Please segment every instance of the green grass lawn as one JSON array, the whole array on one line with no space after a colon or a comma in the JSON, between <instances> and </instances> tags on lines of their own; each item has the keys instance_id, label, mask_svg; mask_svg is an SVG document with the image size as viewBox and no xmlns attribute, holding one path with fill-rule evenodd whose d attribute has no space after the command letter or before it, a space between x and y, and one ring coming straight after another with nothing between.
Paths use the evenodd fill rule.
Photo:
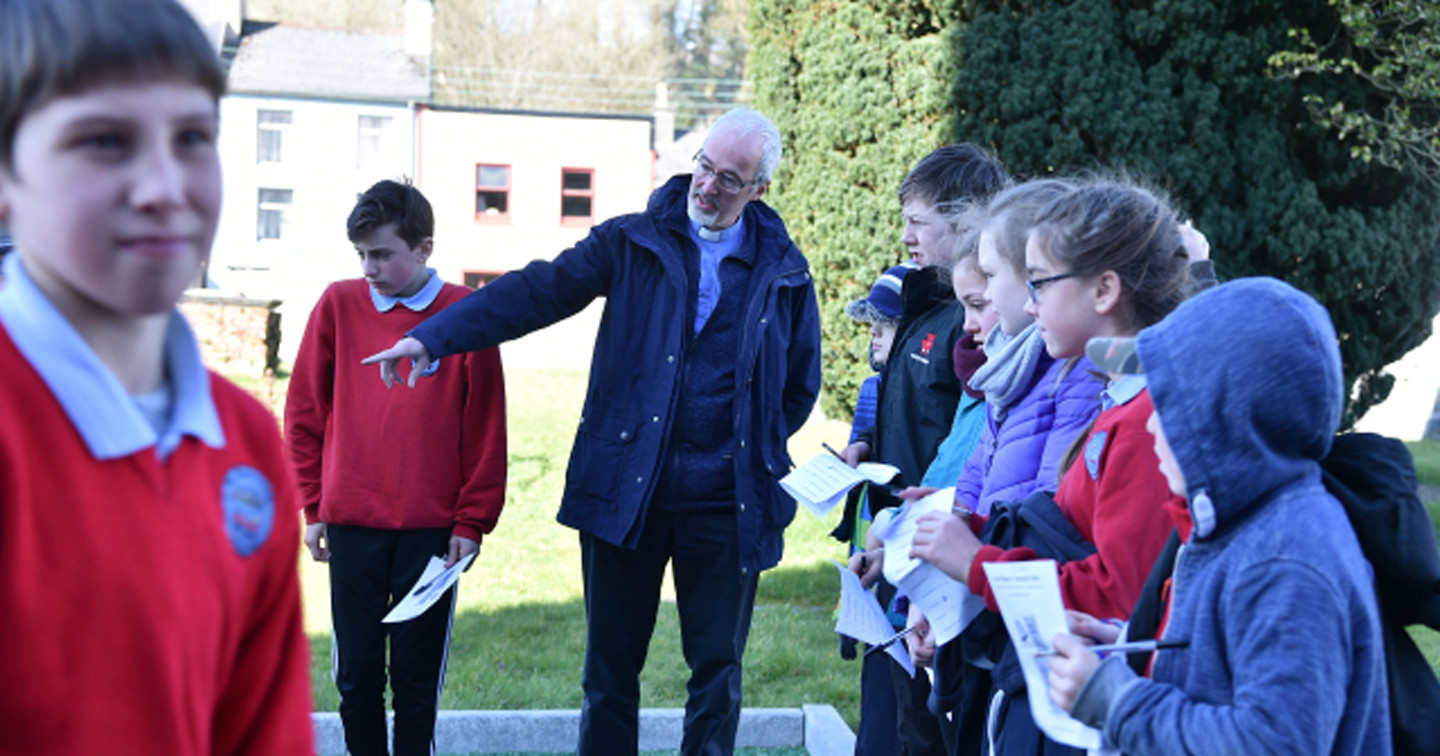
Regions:
<instances>
[{"instance_id":1,"label":"green grass lawn","mask_svg":"<svg viewBox=\"0 0 1440 756\"><path fill-rule=\"evenodd\" d=\"M563 485L564 468L584 392L584 375L581 371L507 370L510 460L507 505L497 530L484 542L480 558L462 580L443 709L541 709L578 708L585 627L580 585L578 536L553 520ZM832 558L839 558L844 548L826 536L834 522L821 522L802 509L787 532L784 561L762 576L745 666L746 706L795 707L807 703L833 704L853 729L858 721L859 665L839 659L831 614L839 587ZM672 586L668 582L642 683L642 707L682 708L687 671L681 655ZM306 628L311 641L313 691L317 711L334 711L338 702L330 674L330 624L326 568L303 557L300 565L306 603ZM1440 523L1440 442L1410 443L1433 523ZM819 450L821 441L842 445L848 427L816 417L792 442L792 455L801 462ZM1419 626L1410 630L1433 667L1440 669L1440 633ZM275 380L253 380L246 387L279 410L287 375ZM798 756L803 750L750 751L749 756Z\"/></svg>"},{"instance_id":2,"label":"green grass lawn","mask_svg":"<svg viewBox=\"0 0 1440 756\"><path fill-rule=\"evenodd\" d=\"M1430 441L1406 442L1413 456L1421 489L1437 539L1440 539L1440 442ZM1432 667L1440 671L1440 633L1423 626L1410 627L1410 632Z\"/></svg>"}]
</instances>

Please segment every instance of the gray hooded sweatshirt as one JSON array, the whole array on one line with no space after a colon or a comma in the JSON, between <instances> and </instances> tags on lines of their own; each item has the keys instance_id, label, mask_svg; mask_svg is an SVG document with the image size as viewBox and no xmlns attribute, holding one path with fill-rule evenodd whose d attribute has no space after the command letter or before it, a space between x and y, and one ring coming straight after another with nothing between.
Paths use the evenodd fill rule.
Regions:
<instances>
[{"instance_id":1,"label":"gray hooded sweatshirt","mask_svg":"<svg viewBox=\"0 0 1440 756\"><path fill-rule=\"evenodd\" d=\"M1108 658L1077 701L1076 716L1103 728L1105 739L1129 754L1336 754L1373 756L1392 753L1383 644L1371 569L1341 506L1322 486L1319 461L1328 453L1343 407L1343 383L1336 336L1327 312L1309 296L1276 279L1239 279L1200 294L1138 336L1137 349L1160 422L1183 476L1193 531L1176 559L1165 638L1188 640L1189 646L1156 654L1151 679L1136 678L1119 657Z\"/></svg>"}]
</instances>

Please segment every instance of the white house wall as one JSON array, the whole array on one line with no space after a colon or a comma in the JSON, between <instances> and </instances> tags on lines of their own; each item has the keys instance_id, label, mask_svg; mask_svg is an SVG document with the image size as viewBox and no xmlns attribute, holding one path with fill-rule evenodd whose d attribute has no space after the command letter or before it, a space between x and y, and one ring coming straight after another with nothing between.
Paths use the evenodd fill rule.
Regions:
<instances>
[{"instance_id":1,"label":"white house wall","mask_svg":"<svg viewBox=\"0 0 1440 756\"><path fill-rule=\"evenodd\" d=\"M210 283L223 290L252 297L283 300L281 359L292 360L313 304L329 282L359 275L357 257L345 234L345 222L358 194L380 179L413 176L412 147L414 123L413 110L403 104L364 103L230 94L222 99L220 148L224 178L225 199L209 273ZM257 240L258 197L260 188L290 189L293 196L279 240ZM293 120L284 133L280 163L257 163L258 110L290 110ZM368 168L357 168L358 125L361 114L391 118L379 157Z\"/></svg>"},{"instance_id":2,"label":"white house wall","mask_svg":"<svg viewBox=\"0 0 1440 756\"><path fill-rule=\"evenodd\" d=\"M466 271L502 272L518 268L535 259L551 259L583 238L590 226L565 225L561 219L561 169L593 169L593 220L597 223L614 216L643 210L652 188L653 164L649 120L599 118L420 109L419 126L417 184L431 202L436 214L435 250L431 263L446 280L461 282ZM506 366L587 368L602 305L599 301L576 316L501 348ZM476 217L476 168L478 164L510 165L509 219L498 223Z\"/></svg>"}]
</instances>

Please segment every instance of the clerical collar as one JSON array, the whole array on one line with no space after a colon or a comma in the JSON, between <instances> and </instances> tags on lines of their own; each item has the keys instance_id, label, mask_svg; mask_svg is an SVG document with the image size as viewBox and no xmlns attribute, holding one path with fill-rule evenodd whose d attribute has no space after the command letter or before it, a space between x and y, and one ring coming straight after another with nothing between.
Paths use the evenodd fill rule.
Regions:
<instances>
[{"instance_id":1,"label":"clerical collar","mask_svg":"<svg viewBox=\"0 0 1440 756\"><path fill-rule=\"evenodd\" d=\"M711 242L723 242L735 239L743 232L743 216L733 224L723 229L716 230L701 225L692 219L689 222L691 233L693 237L700 241Z\"/></svg>"}]
</instances>

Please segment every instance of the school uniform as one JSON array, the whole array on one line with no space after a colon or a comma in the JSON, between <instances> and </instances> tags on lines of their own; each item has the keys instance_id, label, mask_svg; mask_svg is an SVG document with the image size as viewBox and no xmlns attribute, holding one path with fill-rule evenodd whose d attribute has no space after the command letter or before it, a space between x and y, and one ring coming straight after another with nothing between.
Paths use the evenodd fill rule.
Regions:
<instances>
[{"instance_id":1,"label":"school uniform","mask_svg":"<svg viewBox=\"0 0 1440 756\"><path fill-rule=\"evenodd\" d=\"M359 364L363 358L386 348L425 319L471 292L465 287L444 283L432 270L426 285L404 300L379 295L362 279L343 280L328 287L313 310L295 362L285 408L287 449L296 469L306 523L326 522L330 549L331 604L334 627L334 678L341 697L339 709L350 754L387 754L384 693L388 681L394 697L396 753L430 754L449 644L455 597L454 588L421 616L404 623L384 624L382 619L419 579L431 557L446 555L451 534L479 541L494 528L504 503L506 472L504 379L497 348L438 361L414 389L387 389L373 368Z\"/></svg>"},{"instance_id":2,"label":"school uniform","mask_svg":"<svg viewBox=\"0 0 1440 756\"><path fill-rule=\"evenodd\" d=\"M148 415L36 286L14 256L6 260L0 298L0 600L5 618L0 625L0 752L7 754L265 755L312 753L308 664L296 570L297 520L292 480L278 442L274 418L254 398L203 368L193 334L179 313L171 314L164 347L167 387Z\"/></svg>"}]
</instances>

